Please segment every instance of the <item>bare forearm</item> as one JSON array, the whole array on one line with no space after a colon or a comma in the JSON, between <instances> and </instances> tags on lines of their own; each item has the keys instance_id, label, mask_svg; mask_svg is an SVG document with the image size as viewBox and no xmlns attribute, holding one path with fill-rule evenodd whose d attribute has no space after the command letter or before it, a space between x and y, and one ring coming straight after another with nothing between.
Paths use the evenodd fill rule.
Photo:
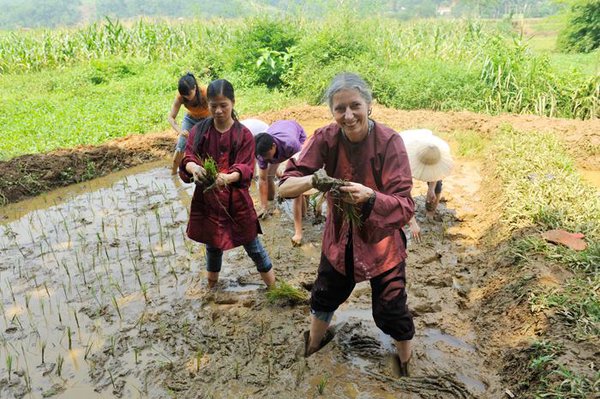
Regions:
<instances>
[{"instance_id":1,"label":"bare forearm","mask_svg":"<svg viewBox=\"0 0 600 399\"><path fill-rule=\"evenodd\" d=\"M223 178L224 178L226 183L229 184L231 184L239 181L241 177L241 175L239 172L235 171L227 174L223 174Z\"/></svg>"},{"instance_id":2,"label":"bare forearm","mask_svg":"<svg viewBox=\"0 0 600 399\"><path fill-rule=\"evenodd\" d=\"M181 130L177 123L175 119L172 115L169 115L168 118L168 120L173 129L180 134L181 134Z\"/></svg>"},{"instance_id":3,"label":"bare forearm","mask_svg":"<svg viewBox=\"0 0 600 399\"><path fill-rule=\"evenodd\" d=\"M289 177L279 188L279 195L285 198L293 198L298 196L310 189L313 188L312 183L312 174L307 176L297 177Z\"/></svg>"}]
</instances>

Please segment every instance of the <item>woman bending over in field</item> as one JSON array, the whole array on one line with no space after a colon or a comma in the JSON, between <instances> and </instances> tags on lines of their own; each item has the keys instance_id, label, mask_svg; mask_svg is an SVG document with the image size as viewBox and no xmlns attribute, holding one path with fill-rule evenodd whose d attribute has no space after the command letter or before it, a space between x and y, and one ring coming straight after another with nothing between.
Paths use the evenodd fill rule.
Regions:
<instances>
[{"instance_id":1,"label":"woman bending over in field","mask_svg":"<svg viewBox=\"0 0 600 399\"><path fill-rule=\"evenodd\" d=\"M185 182L196 181L187 230L188 237L198 242L206 244L207 276L209 289L216 286L221 268L223 251L242 245L255 264L265 284L270 287L274 284L275 278L270 258L259 240L258 235L261 231L256 212L249 191L254 170L255 154L254 140L250 131L239 122L233 108L235 103L234 89L229 81L221 79L211 82L207 89L208 107L212 116L194 126L191 131L185 147L185 153L180 165L180 176Z\"/></svg>"},{"instance_id":2,"label":"woman bending over in field","mask_svg":"<svg viewBox=\"0 0 600 399\"><path fill-rule=\"evenodd\" d=\"M168 116L168 120L172 127L178 134L178 139L173 157L172 168L172 174L176 174L178 166L182 160L187 138L191 129L194 125L210 115L206 97L206 87L201 87L198 85L194 75L189 72L180 78L178 85L178 93L175 98L170 112ZM176 118L182 105L187 109L187 111L182 121L181 128L177 125Z\"/></svg>"}]
</instances>

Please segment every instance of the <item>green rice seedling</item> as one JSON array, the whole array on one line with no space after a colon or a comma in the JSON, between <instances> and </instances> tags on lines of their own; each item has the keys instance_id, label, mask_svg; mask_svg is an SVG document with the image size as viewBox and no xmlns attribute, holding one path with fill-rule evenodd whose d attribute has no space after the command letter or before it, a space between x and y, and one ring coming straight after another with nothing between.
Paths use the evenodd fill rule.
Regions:
<instances>
[{"instance_id":1,"label":"green rice seedling","mask_svg":"<svg viewBox=\"0 0 600 399\"><path fill-rule=\"evenodd\" d=\"M74 316L78 330L80 330L80 324L78 318L77 313L75 309L72 309L72 312Z\"/></svg>"},{"instance_id":2,"label":"green rice seedling","mask_svg":"<svg viewBox=\"0 0 600 399\"><path fill-rule=\"evenodd\" d=\"M64 362L64 357L60 354L58 354L56 364L56 373L60 378L62 374L62 370Z\"/></svg>"},{"instance_id":3,"label":"green rice seedling","mask_svg":"<svg viewBox=\"0 0 600 399\"><path fill-rule=\"evenodd\" d=\"M87 359L91 350L93 346L93 341L91 341L91 337L90 337L86 345L84 355L84 360L88 360Z\"/></svg>"},{"instance_id":4,"label":"green rice seedling","mask_svg":"<svg viewBox=\"0 0 600 399\"><path fill-rule=\"evenodd\" d=\"M201 349L198 349L196 353L196 372L198 373L200 368L201 360L203 356L203 353Z\"/></svg>"},{"instance_id":5,"label":"green rice seedling","mask_svg":"<svg viewBox=\"0 0 600 399\"><path fill-rule=\"evenodd\" d=\"M2 312L2 314L5 324L8 324L7 320L4 306L2 301L0 301L0 312Z\"/></svg>"},{"instance_id":6,"label":"green rice seedling","mask_svg":"<svg viewBox=\"0 0 600 399\"><path fill-rule=\"evenodd\" d=\"M51 298L47 284L47 283L48 282L44 281L43 285L46 293L49 300L51 300Z\"/></svg>"},{"instance_id":7,"label":"green rice seedling","mask_svg":"<svg viewBox=\"0 0 600 399\"><path fill-rule=\"evenodd\" d=\"M61 285L62 287L65 300L67 303L69 300L69 298L67 292L66 286L64 282L61 282Z\"/></svg>"},{"instance_id":8,"label":"green rice seedling","mask_svg":"<svg viewBox=\"0 0 600 399\"><path fill-rule=\"evenodd\" d=\"M112 388L116 388L115 382L113 376L111 369L110 368L106 371L108 371L112 386L114 387Z\"/></svg>"},{"instance_id":9,"label":"green rice seedling","mask_svg":"<svg viewBox=\"0 0 600 399\"><path fill-rule=\"evenodd\" d=\"M328 377L324 376L320 379L320 380L317 385L317 390L319 394L320 395L324 395L326 386L327 386L328 382Z\"/></svg>"},{"instance_id":10,"label":"green rice seedling","mask_svg":"<svg viewBox=\"0 0 600 399\"><path fill-rule=\"evenodd\" d=\"M16 306L16 300L12 286L11 281L7 279L6 281L10 291L13 302Z\"/></svg>"},{"instance_id":11,"label":"green rice seedling","mask_svg":"<svg viewBox=\"0 0 600 399\"><path fill-rule=\"evenodd\" d=\"M60 303L57 303L57 313L59 324L63 325L62 324L62 315L60 307Z\"/></svg>"},{"instance_id":12,"label":"green rice seedling","mask_svg":"<svg viewBox=\"0 0 600 399\"><path fill-rule=\"evenodd\" d=\"M72 350L72 332L70 326L68 326L67 329L68 345L68 349L71 350Z\"/></svg>"},{"instance_id":13,"label":"green rice seedling","mask_svg":"<svg viewBox=\"0 0 600 399\"><path fill-rule=\"evenodd\" d=\"M133 352L134 350L134 363L136 366L139 362L138 361L139 354L140 352L139 348L134 347Z\"/></svg>"},{"instance_id":14,"label":"green rice seedling","mask_svg":"<svg viewBox=\"0 0 600 399\"><path fill-rule=\"evenodd\" d=\"M234 377L236 380L239 379L239 363L236 359L235 363L234 368L235 377Z\"/></svg>"},{"instance_id":15,"label":"green rice seedling","mask_svg":"<svg viewBox=\"0 0 600 399\"><path fill-rule=\"evenodd\" d=\"M47 346L46 341L42 341L41 344L41 364L45 364L45 358L46 344Z\"/></svg>"},{"instance_id":16,"label":"green rice seedling","mask_svg":"<svg viewBox=\"0 0 600 399\"><path fill-rule=\"evenodd\" d=\"M112 296L112 300L118 315L120 320L122 320L122 315L117 301L114 295Z\"/></svg>"},{"instance_id":17,"label":"green rice seedling","mask_svg":"<svg viewBox=\"0 0 600 399\"><path fill-rule=\"evenodd\" d=\"M204 192L210 191L216 187L216 180L218 173L218 168L217 164L213 158L209 156L203 161L203 166L206 172L205 174L206 184L205 182L206 187L204 188ZM197 156L199 159L201 157Z\"/></svg>"},{"instance_id":18,"label":"green rice seedling","mask_svg":"<svg viewBox=\"0 0 600 399\"><path fill-rule=\"evenodd\" d=\"M156 257L151 247L150 250L152 260L151 261L153 273L156 279L157 277L158 279L158 272L156 267L157 261L156 262Z\"/></svg>"},{"instance_id":19,"label":"green rice seedling","mask_svg":"<svg viewBox=\"0 0 600 399\"><path fill-rule=\"evenodd\" d=\"M30 304L31 294L29 293L25 293L25 305L28 312L30 312Z\"/></svg>"},{"instance_id":20,"label":"green rice seedling","mask_svg":"<svg viewBox=\"0 0 600 399\"><path fill-rule=\"evenodd\" d=\"M176 253L176 249L175 240L173 235L171 235L170 238L171 243L173 252L174 254Z\"/></svg>"},{"instance_id":21,"label":"green rice seedling","mask_svg":"<svg viewBox=\"0 0 600 399\"><path fill-rule=\"evenodd\" d=\"M170 271L174 278L175 278L176 282L178 282L178 276L175 269L171 263L169 266L170 267Z\"/></svg>"},{"instance_id":22,"label":"green rice seedling","mask_svg":"<svg viewBox=\"0 0 600 399\"><path fill-rule=\"evenodd\" d=\"M280 281L274 287L267 291L266 295L269 302L273 303L277 303L294 305L304 303L308 300L308 295L302 290L296 288L292 286L288 283L284 281Z\"/></svg>"},{"instance_id":23,"label":"green rice seedling","mask_svg":"<svg viewBox=\"0 0 600 399\"><path fill-rule=\"evenodd\" d=\"M71 277L69 269L66 263L67 262L62 262L61 264L67 275L69 279L69 283L71 281Z\"/></svg>"},{"instance_id":24,"label":"green rice seedling","mask_svg":"<svg viewBox=\"0 0 600 399\"><path fill-rule=\"evenodd\" d=\"M12 355L9 353L6 358L6 364L8 375L8 379L10 382L12 372L13 360Z\"/></svg>"},{"instance_id":25,"label":"green rice seedling","mask_svg":"<svg viewBox=\"0 0 600 399\"><path fill-rule=\"evenodd\" d=\"M120 259L119 260L120 273L122 278L122 281L125 285L125 280L124 269L123 265Z\"/></svg>"},{"instance_id":26,"label":"green rice seedling","mask_svg":"<svg viewBox=\"0 0 600 399\"><path fill-rule=\"evenodd\" d=\"M146 304L150 303L147 295L147 290L148 288L146 284L143 284L142 287L142 291Z\"/></svg>"},{"instance_id":27,"label":"green rice seedling","mask_svg":"<svg viewBox=\"0 0 600 399\"><path fill-rule=\"evenodd\" d=\"M121 286L117 283L119 282L114 281L111 276L110 280L110 286L115 288L119 293L122 296L120 297L125 297L124 293L121 288Z\"/></svg>"}]
</instances>

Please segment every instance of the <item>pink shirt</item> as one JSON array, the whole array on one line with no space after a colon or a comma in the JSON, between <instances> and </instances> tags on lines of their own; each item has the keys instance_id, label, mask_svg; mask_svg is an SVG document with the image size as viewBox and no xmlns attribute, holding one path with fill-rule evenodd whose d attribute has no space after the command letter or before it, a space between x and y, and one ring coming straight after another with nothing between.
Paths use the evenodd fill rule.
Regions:
<instances>
[{"instance_id":1,"label":"pink shirt","mask_svg":"<svg viewBox=\"0 0 600 399\"><path fill-rule=\"evenodd\" d=\"M370 279L396 266L406 258L406 251L401 229L414 214L414 202L410 194L412 186L412 178L408 159L402 138L390 128L377 122L367 137L361 143L351 143L343 135L338 125L334 124L318 129L302 150L295 164L289 163L281 181L294 177L310 175L323 166L329 176L362 184L376 190L376 198L372 208L368 215L363 215L363 224L359 227L352 225L352 238L354 262L354 280L358 282ZM350 225L334 204L331 193L327 193L328 211L322 245L322 252L338 272L345 275L345 249L349 234Z\"/></svg>"}]
</instances>

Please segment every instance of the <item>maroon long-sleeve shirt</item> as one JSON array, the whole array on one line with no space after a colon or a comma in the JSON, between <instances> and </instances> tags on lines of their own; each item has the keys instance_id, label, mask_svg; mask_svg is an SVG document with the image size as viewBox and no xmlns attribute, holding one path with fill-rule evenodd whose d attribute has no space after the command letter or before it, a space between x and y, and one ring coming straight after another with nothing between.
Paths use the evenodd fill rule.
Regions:
<instances>
[{"instance_id":1,"label":"maroon long-sleeve shirt","mask_svg":"<svg viewBox=\"0 0 600 399\"><path fill-rule=\"evenodd\" d=\"M410 194L412 186L412 178L408 159L402 138L390 128L377 122L367 137L359 143L352 143L346 139L338 125L334 123L317 130L302 150L296 163L290 162L282 178L282 182L288 178L310 175L323 166L329 176L362 184L376 190L376 199L366 218L360 226L352 225L352 238L354 262L354 278L356 282L370 279L396 266L406 258L406 251L401 229L414 214L414 202ZM328 192L327 199L328 211L322 245L322 252L338 272L345 274L345 250L349 235L350 224L335 206L332 194Z\"/></svg>"},{"instance_id":2,"label":"maroon long-sleeve shirt","mask_svg":"<svg viewBox=\"0 0 600 399\"><path fill-rule=\"evenodd\" d=\"M224 250L230 249L251 242L261 231L256 212L249 192L249 188L254 170L255 156L255 148L253 136L247 128L237 122L228 131L220 133L211 125L199 142L199 151L195 151L193 144L198 133L197 125L191 130L186 143L185 154L180 167L184 176L191 177L185 170L185 165L192 161L200 164L198 157L203 160L210 156L217 162L219 172L226 173L239 172L241 176L239 181L227 186L224 190L214 189L204 193L204 186L196 186L192 199L190 217L187 228L187 236L196 241Z\"/></svg>"}]
</instances>

